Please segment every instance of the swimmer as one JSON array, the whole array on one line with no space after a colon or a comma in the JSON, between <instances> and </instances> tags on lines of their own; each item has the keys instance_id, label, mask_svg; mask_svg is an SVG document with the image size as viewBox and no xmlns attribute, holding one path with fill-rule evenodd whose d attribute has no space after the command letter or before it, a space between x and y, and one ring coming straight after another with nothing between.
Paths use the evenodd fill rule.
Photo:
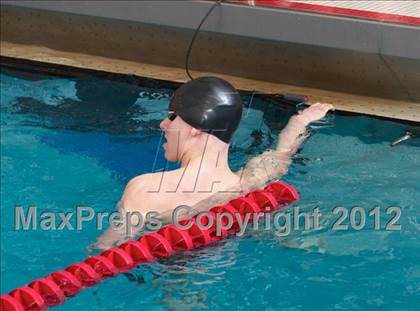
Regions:
<instances>
[{"instance_id":1,"label":"swimmer","mask_svg":"<svg viewBox=\"0 0 420 311\"><path fill-rule=\"evenodd\" d=\"M225 80L214 77L201 77L184 84L176 90L169 104L168 115L160 124L166 140L163 146L166 160L181 163L180 169L141 175L134 178L127 184L119 204L120 212L139 212L143 214L152 211L168 216L177 206L184 205L192 207L196 211L207 209L261 187L273 179L278 179L286 173L292 157L307 136L306 127L312 122L322 118L334 107L329 104L315 103L291 118L285 128L281 131L276 149L267 151L249 160L239 172L234 172L229 168L228 161L229 144L241 120L243 105L239 94L235 88ZM107 230L97 243L97 247L104 248L112 246L109 242L128 238L116 237L116 230Z\"/></svg>"}]
</instances>

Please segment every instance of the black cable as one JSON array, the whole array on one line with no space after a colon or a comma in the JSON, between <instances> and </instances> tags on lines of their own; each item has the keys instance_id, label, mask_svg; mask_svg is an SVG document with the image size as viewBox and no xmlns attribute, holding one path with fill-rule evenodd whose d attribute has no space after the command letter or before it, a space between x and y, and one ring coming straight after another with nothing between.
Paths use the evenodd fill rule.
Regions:
<instances>
[{"instance_id":1,"label":"black cable","mask_svg":"<svg viewBox=\"0 0 420 311\"><path fill-rule=\"evenodd\" d=\"M191 75L189 71L188 65L189 63L189 58L192 48L193 44L200 29L204 22L216 6L221 4L220 3L224 0L217 0L217 2L213 4L206 14L202 19L193 36L191 41L186 55L185 68L187 74L192 81L194 79Z\"/></svg>"}]
</instances>

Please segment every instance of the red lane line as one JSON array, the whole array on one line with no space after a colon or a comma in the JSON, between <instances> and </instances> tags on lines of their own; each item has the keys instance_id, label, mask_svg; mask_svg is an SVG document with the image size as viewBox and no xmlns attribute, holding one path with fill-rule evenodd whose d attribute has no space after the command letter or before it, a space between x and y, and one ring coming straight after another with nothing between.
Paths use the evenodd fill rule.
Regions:
<instances>
[{"instance_id":1,"label":"red lane line","mask_svg":"<svg viewBox=\"0 0 420 311\"><path fill-rule=\"evenodd\" d=\"M268 6L301 10L323 13L356 17L369 19L390 22L395 22L416 25L420 25L420 18L408 16L393 14L369 11L364 10L352 9L320 5L296 2L292 2L283 0L254 0L254 4L258 6ZM249 3L247 0L235 0L231 2L238 2L246 4Z\"/></svg>"},{"instance_id":2,"label":"red lane line","mask_svg":"<svg viewBox=\"0 0 420 311\"><path fill-rule=\"evenodd\" d=\"M138 241L130 240L117 247L106 250L99 255L91 256L83 261L72 264L63 270L53 272L48 276L37 279L26 286L19 287L4 295L0 295L0 309L16 311L31 310L43 311L48 308L64 302L66 297L75 296L83 288L94 286L106 278L132 269L135 264L145 263L155 259L155 254L159 257L166 257L177 251L184 251L191 248L204 246L201 244L194 246L191 238L188 247L173 248L179 241L170 236L170 231L190 235L189 229L176 229L175 225L166 225L168 238L158 232L166 233L164 228L159 231L144 234ZM293 202L299 199L299 193L289 184L275 181L266 186L263 190L251 192L246 196L235 199L256 204L258 211L265 208L265 200L262 201L253 196L253 192L272 200L272 210ZM213 241L224 239L224 235L213 236ZM217 207L229 209L230 202ZM212 229L203 229L197 227L205 233ZM213 224L217 214L213 213ZM102 267L96 266L96 263L101 263ZM198 219L197 215L190 219ZM211 241L209 236L208 241L208 245Z\"/></svg>"}]
</instances>

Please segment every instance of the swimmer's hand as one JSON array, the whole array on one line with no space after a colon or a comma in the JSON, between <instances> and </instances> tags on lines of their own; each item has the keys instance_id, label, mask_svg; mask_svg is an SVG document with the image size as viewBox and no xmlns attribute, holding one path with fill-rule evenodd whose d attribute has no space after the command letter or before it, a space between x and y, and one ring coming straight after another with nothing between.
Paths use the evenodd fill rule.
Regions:
<instances>
[{"instance_id":1,"label":"swimmer's hand","mask_svg":"<svg viewBox=\"0 0 420 311\"><path fill-rule=\"evenodd\" d=\"M326 115L329 110L334 110L333 106L329 104L315 103L291 118L286 126L279 135L278 143L275 150L268 150L261 154L250 159L247 163L244 168L237 173L242 179L241 183L242 189L246 189L246 193L255 189L250 185L259 185L275 178L277 179L286 174L291 161L292 156L296 153L299 147L309 135L306 128L310 123L322 119Z\"/></svg>"},{"instance_id":2,"label":"swimmer's hand","mask_svg":"<svg viewBox=\"0 0 420 311\"><path fill-rule=\"evenodd\" d=\"M305 125L305 126L313 122L321 119L324 118L328 111L333 110L334 110L334 106L330 104L322 103L318 103L313 104L299 113L295 118Z\"/></svg>"}]
</instances>

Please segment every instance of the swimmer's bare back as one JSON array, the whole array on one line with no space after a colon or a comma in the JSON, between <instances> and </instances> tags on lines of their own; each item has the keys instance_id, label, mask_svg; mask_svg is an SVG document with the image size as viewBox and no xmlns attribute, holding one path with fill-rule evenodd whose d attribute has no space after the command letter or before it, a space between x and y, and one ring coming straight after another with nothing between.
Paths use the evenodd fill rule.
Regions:
<instances>
[{"instance_id":1,"label":"swimmer's bare back","mask_svg":"<svg viewBox=\"0 0 420 311\"><path fill-rule=\"evenodd\" d=\"M146 174L136 177L129 182L125 190L121 200L121 207L127 212L137 211L144 213L155 211L161 214L174 210L177 206L184 205L192 207L201 201L215 194L227 191L235 191L237 196L240 185L240 180L239 176L226 169L209 169L204 164L200 170L196 162L184 167L182 167L176 170Z\"/></svg>"},{"instance_id":2,"label":"swimmer's bare back","mask_svg":"<svg viewBox=\"0 0 420 311\"><path fill-rule=\"evenodd\" d=\"M163 214L174 210L177 206L184 205L190 206L195 210L203 210L205 205L209 208L218 204L222 204L240 195L262 187L271 180L278 179L287 172L292 157L307 136L305 127L310 123L324 117L329 110L333 109L333 105L317 103L312 105L299 114L291 118L286 126L279 135L279 142L275 150L269 150L249 160L241 170L235 173L230 170L227 164L220 160L220 154L224 151L214 152L203 147L202 156L190 160L187 164L177 170L146 174L136 177L129 182L122 197L121 203L123 210L128 212L137 211L144 213L155 211ZM211 142L207 141L207 148ZM215 139L209 136L209 140Z\"/></svg>"}]
</instances>

